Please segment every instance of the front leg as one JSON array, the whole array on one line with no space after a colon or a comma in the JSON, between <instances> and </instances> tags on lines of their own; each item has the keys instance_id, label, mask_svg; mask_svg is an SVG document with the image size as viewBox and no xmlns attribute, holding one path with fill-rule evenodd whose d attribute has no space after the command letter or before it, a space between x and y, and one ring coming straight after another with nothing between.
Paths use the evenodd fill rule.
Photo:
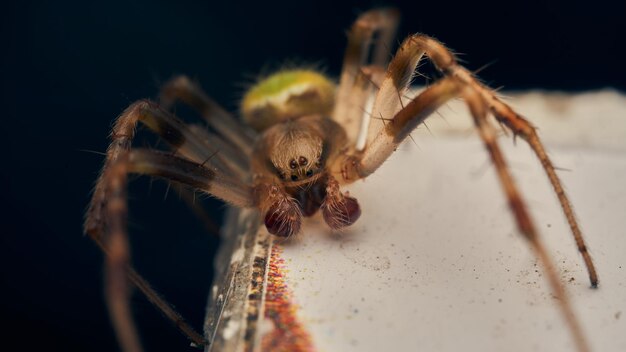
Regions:
<instances>
[{"instance_id":1,"label":"front leg","mask_svg":"<svg viewBox=\"0 0 626 352\"><path fill-rule=\"evenodd\" d=\"M384 120L385 126L378 132L373 140L366 147L364 151L338 160L333 167L333 174L339 175L346 184L368 176L378 169L387 158L397 149L400 144L412 131L435 111L450 99L457 97L460 93L461 85L452 78L445 78L433 84L414 99L395 115L392 119Z\"/></svg>"},{"instance_id":2,"label":"front leg","mask_svg":"<svg viewBox=\"0 0 626 352\"><path fill-rule=\"evenodd\" d=\"M487 120L488 104L473 87L464 84L453 77L446 77L428 88L414 99L387 122L385 126L376 136L370 145L363 152L346 157L339 161L335 168L339 170L344 180L350 182L367 176L376 170L395 150L414 128L421 123L439 107L450 99L459 95L467 102L476 125L495 166L520 232L531 244L535 253L544 266L548 280L555 294L559 299L560 308L574 338L579 351L588 351L589 347L564 288L559 281L558 276L548 254L541 241L520 194L515 185L501 153L495 139L495 135Z\"/></svg>"},{"instance_id":3,"label":"front leg","mask_svg":"<svg viewBox=\"0 0 626 352\"><path fill-rule=\"evenodd\" d=\"M455 57L443 44L428 36L417 34L405 40L389 65L386 76L377 95L372 114L376 118L380 118L384 121L391 116L394 116L358 158L350 158L342 169L345 181L353 181L358 178L366 177L379 167L409 133L431 113L447 100L458 95L460 87L469 87L482 99L496 119L527 141L540 162L554 189L566 217L580 253L583 257L589 276L591 287L595 288L598 284L598 276L572 207L554 167L543 146L534 128L523 118L496 97L493 91L479 82L469 70L457 64ZM408 105L396 113L402 105L401 97L410 82L419 61L423 55L427 55L434 64L446 77L418 96Z\"/></svg>"}]
</instances>

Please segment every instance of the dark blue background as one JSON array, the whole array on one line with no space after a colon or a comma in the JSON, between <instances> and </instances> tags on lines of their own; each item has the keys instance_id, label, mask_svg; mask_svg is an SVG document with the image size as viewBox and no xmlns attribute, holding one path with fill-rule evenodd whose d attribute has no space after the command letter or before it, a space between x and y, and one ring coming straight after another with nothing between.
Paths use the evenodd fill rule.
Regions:
<instances>
[{"instance_id":1,"label":"dark blue background","mask_svg":"<svg viewBox=\"0 0 626 352\"><path fill-rule=\"evenodd\" d=\"M83 150L104 151L111 122L132 100L155 96L160 83L179 72L197 79L211 96L234 111L244 88L260 72L275 69L286 61L319 64L336 77L339 71L347 27L359 12L383 3L370 1L262 2L248 3L232 1L214 4L198 1L110 1L94 2L68 1L40 1L6 5L0 10L2 35L1 72L2 161L1 166L2 231L0 244L1 318L10 327L1 330L4 347L16 342L26 349L55 351L88 350L112 351L118 348L108 321L102 293L102 256L81 230L83 213L103 157ZM503 85L508 89L540 88L554 90L577 91L609 87L626 89L624 64L624 9L615 1L525 1L515 6L509 1L451 2L414 1L408 4L390 1L404 13L399 37L418 31L433 35L461 54L471 70L498 60L480 75L491 86ZM131 227L136 267L200 330L212 272L212 258L218 243L178 200L173 192L164 200L165 186L157 181L151 189L147 180L139 179L131 185ZM187 342L138 294L132 300L147 350L186 350ZM208 203L217 222L221 218L223 206L215 201Z\"/></svg>"}]
</instances>

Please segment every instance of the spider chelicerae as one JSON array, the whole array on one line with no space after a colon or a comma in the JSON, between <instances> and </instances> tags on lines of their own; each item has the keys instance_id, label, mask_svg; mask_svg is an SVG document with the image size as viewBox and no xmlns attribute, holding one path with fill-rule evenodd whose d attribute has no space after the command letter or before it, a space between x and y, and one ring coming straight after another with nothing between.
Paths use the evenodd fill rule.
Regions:
<instances>
[{"instance_id":1,"label":"spider chelicerae","mask_svg":"<svg viewBox=\"0 0 626 352\"><path fill-rule=\"evenodd\" d=\"M235 206L257 208L269 233L281 237L290 237L300 232L302 219L320 212L330 228L339 230L356 222L361 214L357 199L341 191L341 186L365 178L376 171L410 133L450 99L461 98L466 102L477 129L495 167L520 233L526 238L544 267L552 290L579 350L586 352L589 348L550 258L544 247L498 146L491 116L506 129L527 142L541 163L557 195L587 269L592 287L598 287L597 275L569 201L533 126L499 99L493 91L478 81L470 71L457 64L455 57L443 44L429 36L418 34L406 38L390 61L387 50L393 40L399 16L393 9L377 9L362 13L348 32L348 42L338 86L322 73L309 69L282 70L263 79L246 93L241 106L242 123L205 95L199 86L185 77L176 77L162 87L159 104L146 100L133 103L117 118L113 128L105 162L86 215L85 230L106 253L106 296L111 316L120 344L125 351L141 351L140 345L130 312L127 282L132 282L197 345L209 343L198 333L129 266L129 248L127 236L127 179L129 174L149 175L180 183L219 198ZM428 57L443 76L405 104L404 100L422 56ZM174 152L132 147L132 143L139 121L169 144ZM169 111L177 100L191 106L203 116L209 127L184 123ZM365 112L365 107L372 98L371 111ZM370 123L374 118L383 122L378 124Z\"/></svg>"}]
</instances>

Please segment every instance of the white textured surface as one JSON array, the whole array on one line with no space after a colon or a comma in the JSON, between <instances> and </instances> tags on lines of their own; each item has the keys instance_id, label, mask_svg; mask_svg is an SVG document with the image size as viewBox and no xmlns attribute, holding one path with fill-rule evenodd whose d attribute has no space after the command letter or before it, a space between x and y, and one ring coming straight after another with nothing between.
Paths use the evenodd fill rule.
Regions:
<instances>
[{"instance_id":1,"label":"white textured surface","mask_svg":"<svg viewBox=\"0 0 626 352\"><path fill-rule=\"evenodd\" d=\"M419 131L413 135L418 148L410 140L375 175L351 187L351 193L361 202L363 217L348 231L339 237L330 234L319 216L308 221L299 239L283 245L288 272L287 281L300 308L298 314L313 336L316 347L322 351L396 351L409 350L442 351L504 350L511 351L573 351L572 339L529 247L517 233L499 184L481 143L475 134L443 108L442 112L452 127L436 126L436 117L431 124L435 137ZM539 229L561 274L562 280L574 303L576 311L594 351L626 351L626 130L626 99L611 92L597 95L588 94L572 98L527 94L514 98L513 105L539 127L553 161L560 167L572 170L559 172L574 205L600 276L600 289L590 290L587 275L555 196L542 170L527 146L520 139L516 147L505 137L500 140ZM463 105L453 105L449 110L464 112Z\"/></svg>"}]
</instances>

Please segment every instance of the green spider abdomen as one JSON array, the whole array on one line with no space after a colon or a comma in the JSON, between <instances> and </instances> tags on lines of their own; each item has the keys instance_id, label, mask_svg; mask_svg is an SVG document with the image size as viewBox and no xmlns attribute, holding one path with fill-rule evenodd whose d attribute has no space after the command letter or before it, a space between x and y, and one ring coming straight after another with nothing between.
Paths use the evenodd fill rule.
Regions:
<instances>
[{"instance_id":1,"label":"green spider abdomen","mask_svg":"<svg viewBox=\"0 0 626 352\"><path fill-rule=\"evenodd\" d=\"M262 80L247 91L242 102L242 114L246 122L256 130L261 131L277 123L302 116L314 114L330 115L334 106L335 84L329 78L318 72L311 70L300 69L298 70L286 70L277 72Z\"/></svg>"}]
</instances>

